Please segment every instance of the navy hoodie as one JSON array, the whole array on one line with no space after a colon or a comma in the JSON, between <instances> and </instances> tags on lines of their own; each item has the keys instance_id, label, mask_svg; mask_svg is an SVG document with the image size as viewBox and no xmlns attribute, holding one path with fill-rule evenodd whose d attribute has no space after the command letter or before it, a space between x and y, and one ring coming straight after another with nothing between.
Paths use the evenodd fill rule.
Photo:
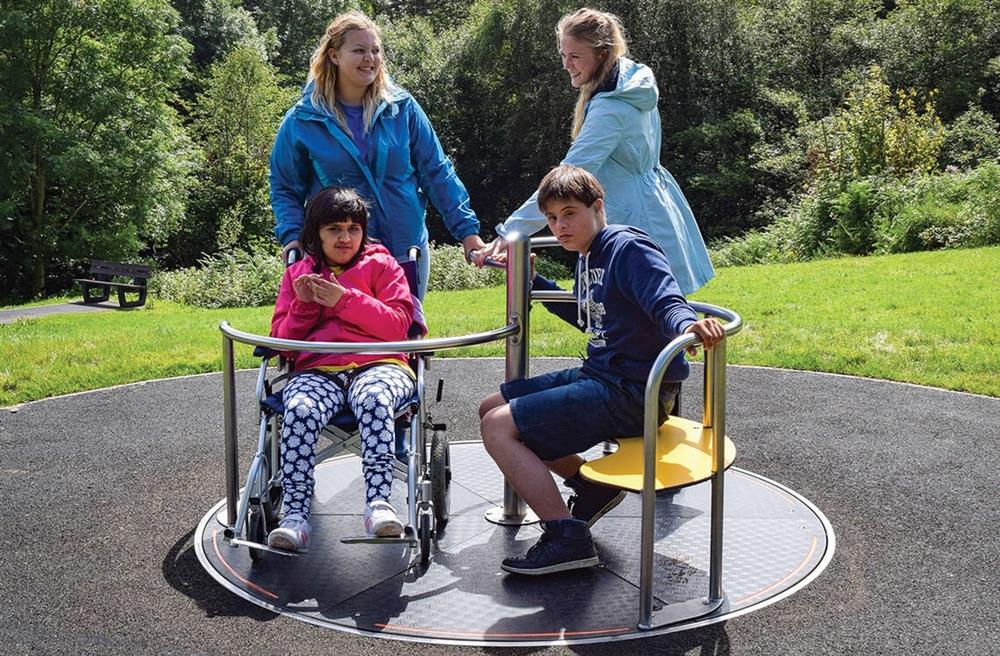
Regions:
<instances>
[{"instance_id":1,"label":"navy hoodie","mask_svg":"<svg viewBox=\"0 0 1000 656\"><path fill-rule=\"evenodd\" d=\"M585 373L611 382L621 377L644 386L655 358L666 345L698 319L682 294L662 251L643 230L624 225L609 225L595 235L587 253L579 255L573 289L577 302L576 308L567 303L543 303L548 310L589 334L587 357L582 364ZM663 381L682 381L689 375L689 367L682 353L669 364ZM554 282L537 275L533 282L534 289L553 290L560 289Z\"/></svg>"}]
</instances>

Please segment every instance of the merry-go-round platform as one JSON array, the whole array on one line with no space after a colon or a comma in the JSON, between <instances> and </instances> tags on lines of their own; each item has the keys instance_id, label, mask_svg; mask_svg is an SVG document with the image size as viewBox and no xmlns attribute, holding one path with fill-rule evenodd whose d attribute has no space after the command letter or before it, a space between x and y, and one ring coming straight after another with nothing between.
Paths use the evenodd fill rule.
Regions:
<instances>
[{"instance_id":1,"label":"merry-go-round platform","mask_svg":"<svg viewBox=\"0 0 1000 656\"><path fill-rule=\"evenodd\" d=\"M722 621L761 608L794 593L820 574L832 557L835 541L830 523L808 499L774 481L735 467L726 471L722 582L725 600L720 608L705 615L644 631L637 627L640 525L640 495L633 494L592 527L602 565L538 578L505 573L498 567L504 557L523 553L540 535L538 525L502 526L486 521L484 513L503 502L503 478L479 442L462 442L451 445L450 519L442 529L428 564L420 565L419 549L400 544L344 544L339 540L362 532L361 461L354 455L338 456L317 466L310 551L295 558L267 552L254 563L246 547L232 546L224 540L225 500L219 502L202 519L193 538L198 559L213 578L238 596L285 616L327 628L367 636L436 643L514 646L607 642L670 633ZM710 483L706 482L656 495L654 609L698 597L708 585ZM393 493L398 506L405 503L406 488L397 481Z\"/></svg>"}]
</instances>

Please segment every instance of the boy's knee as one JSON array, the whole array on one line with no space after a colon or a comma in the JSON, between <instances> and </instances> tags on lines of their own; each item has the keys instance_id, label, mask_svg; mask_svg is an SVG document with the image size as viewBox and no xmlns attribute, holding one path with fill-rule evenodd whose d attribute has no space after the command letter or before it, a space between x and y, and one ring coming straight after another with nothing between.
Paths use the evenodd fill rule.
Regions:
<instances>
[{"instance_id":1,"label":"boy's knee","mask_svg":"<svg viewBox=\"0 0 1000 656\"><path fill-rule=\"evenodd\" d=\"M483 400L480 404L478 411L480 420L482 421L490 411L506 403L503 397L500 393L494 393Z\"/></svg>"},{"instance_id":2,"label":"boy's knee","mask_svg":"<svg viewBox=\"0 0 1000 656\"><path fill-rule=\"evenodd\" d=\"M487 451L491 451L497 446L501 444L505 441L516 437L516 429L509 417L509 413L503 413L500 408L494 408L487 411L481 420L480 427L480 431L482 439Z\"/></svg>"}]
</instances>

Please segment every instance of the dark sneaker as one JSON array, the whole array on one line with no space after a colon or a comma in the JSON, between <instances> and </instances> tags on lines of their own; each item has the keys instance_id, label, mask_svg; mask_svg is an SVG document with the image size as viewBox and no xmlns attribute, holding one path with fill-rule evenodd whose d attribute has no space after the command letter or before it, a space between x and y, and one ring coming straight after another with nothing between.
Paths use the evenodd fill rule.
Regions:
<instances>
[{"instance_id":1,"label":"dark sneaker","mask_svg":"<svg viewBox=\"0 0 1000 656\"><path fill-rule=\"evenodd\" d=\"M626 495L625 490L606 486L583 479L578 473L565 480L565 485L576 492L568 499L568 505L572 515L576 519L583 520L590 526L623 501Z\"/></svg>"},{"instance_id":2,"label":"dark sneaker","mask_svg":"<svg viewBox=\"0 0 1000 656\"><path fill-rule=\"evenodd\" d=\"M504 559L500 567L507 572L529 575L541 575L593 566L600 563L586 522L574 519L542 521L544 531L541 537L528 551L524 556Z\"/></svg>"}]
</instances>

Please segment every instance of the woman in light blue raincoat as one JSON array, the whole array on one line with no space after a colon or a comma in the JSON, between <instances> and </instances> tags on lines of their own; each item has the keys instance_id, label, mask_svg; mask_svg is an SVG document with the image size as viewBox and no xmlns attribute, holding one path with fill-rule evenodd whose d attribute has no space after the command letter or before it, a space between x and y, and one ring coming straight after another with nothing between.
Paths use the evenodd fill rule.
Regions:
<instances>
[{"instance_id":1,"label":"woman in light blue raincoat","mask_svg":"<svg viewBox=\"0 0 1000 656\"><path fill-rule=\"evenodd\" d=\"M573 86L580 89L573 122L573 142L562 163L582 167L596 176L606 191L605 210L609 222L635 226L647 232L664 251L683 293L690 294L708 282L714 274L707 250L689 205L672 175L660 165L661 126L657 109L658 89L650 68L626 58L627 47L620 22L615 15L584 8L562 18L556 28L560 54ZM496 229L500 236L476 258L480 265L486 257L500 255L506 248L505 237L514 232L531 235L546 226L546 221L533 195Z\"/></svg>"},{"instance_id":2,"label":"woman in light blue raincoat","mask_svg":"<svg viewBox=\"0 0 1000 656\"><path fill-rule=\"evenodd\" d=\"M352 187L370 204L369 234L383 244L397 259L404 260L411 245L422 249L419 297L425 294L429 269L429 252L425 213L428 198L440 212L450 233L463 244L466 253L485 246L479 236L479 221L471 208L468 193L446 155L424 111L410 94L393 83L385 72L378 27L361 12L348 12L331 21L311 59L309 79L301 100L283 117L270 158L270 199L276 219L275 233L283 248L283 257L298 244L306 202L323 187L334 185Z\"/></svg>"}]
</instances>

